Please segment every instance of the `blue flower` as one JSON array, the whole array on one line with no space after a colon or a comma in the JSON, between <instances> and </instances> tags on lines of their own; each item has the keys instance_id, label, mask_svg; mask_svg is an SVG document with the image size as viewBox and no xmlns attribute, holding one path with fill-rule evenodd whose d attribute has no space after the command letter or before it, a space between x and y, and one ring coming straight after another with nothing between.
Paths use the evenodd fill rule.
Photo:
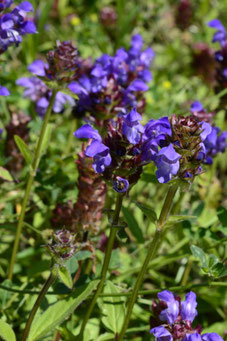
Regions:
<instances>
[{"instance_id":1,"label":"blue flower","mask_svg":"<svg viewBox=\"0 0 227 341\"><path fill-rule=\"evenodd\" d=\"M192 113L202 111L204 110L203 105L202 106L201 102L197 101L194 101L192 104L190 109Z\"/></svg>"},{"instance_id":2,"label":"blue flower","mask_svg":"<svg viewBox=\"0 0 227 341\"><path fill-rule=\"evenodd\" d=\"M114 179L113 185L113 189L118 192L121 193L123 193L127 191L129 187L129 183L127 179L122 178L118 176L118 178L117 176L115 181Z\"/></svg>"},{"instance_id":3,"label":"blue flower","mask_svg":"<svg viewBox=\"0 0 227 341\"><path fill-rule=\"evenodd\" d=\"M151 119L145 126L145 130L144 139L151 139L149 138L155 139L158 145L161 145L161 141L165 141L167 135L171 136L172 134L171 126L169 120L167 116L166 116L156 120Z\"/></svg>"},{"instance_id":4,"label":"blue flower","mask_svg":"<svg viewBox=\"0 0 227 341\"><path fill-rule=\"evenodd\" d=\"M202 335L202 341L223 341L222 337L216 333L206 333Z\"/></svg>"},{"instance_id":5,"label":"blue flower","mask_svg":"<svg viewBox=\"0 0 227 341\"><path fill-rule=\"evenodd\" d=\"M24 0L20 5L16 7L10 12L5 14L0 17L0 52L4 52L10 45L15 44L17 45L22 42L22 36L28 34L32 34L36 33L36 27L34 23L30 20L26 20L26 13L34 10L30 2ZM7 1L4 5L4 9L10 6L12 2ZM2 10L1 6L0 10Z\"/></svg>"},{"instance_id":6,"label":"blue flower","mask_svg":"<svg viewBox=\"0 0 227 341\"><path fill-rule=\"evenodd\" d=\"M10 94L10 93L6 87L2 86L0 86L0 96L9 96Z\"/></svg>"},{"instance_id":7,"label":"blue flower","mask_svg":"<svg viewBox=\"0 0 227 341\"><path fill-rule=\"evenodd\" d=\"M166 303L167 307L166 309L162 310L159 316L160 320L165 321L166 321L171 324L173 324L177 318L177 317L179 313L179 303L175 298L173 294L169 291L168 290L164 290L157 295L160 301L162 301Z\"/></svg>"},{"instance_id":8,"label":"blue flower","mask_svg":"<svg viewBox=\"0 0 227 341\"><path fill-rule=\"evenodd\" d=\"M144 131L144 130L143 126L138 122L143 119L142 118L140 114L137 112L135 108L131 110L131 112L123 117L123 127L122 132L123 130L123 135L127 138L130 143L135 144L139 143L141 139L142 134Z\"/></svg>"},{"instance_id":9,"label":"blue flower","mask_svg":"<svg viewBox=\"0 0 227 341\"><path fill-rule=\"evenodd\" d=\"M102 139L98 131L88 124L86 124L81 127L75 132L74 131L74 136L78 138L85 138L92 139L92 140L91 144L86 148L85 155L89 157L93 157L93 169L94 169L96 173L102 173L104 172L106 167L110 166L112 160L109 152L109 148L102 143Z\"/></svg>"},{"instance_id":10,"label":"blue flower","mask_svg":"<svg viewBox=\"0 0 227 341\"><path fill-rule=\"evenodd\" d=\"M221 46L225 44L226 40L226 32L225 28L220 21L221 20L216 19L209 21L207 25L211 27L212 28L214 28L218 31L214 34L212 42L219 42Z\"/></svg>"},{"instance_id":11,"label":"blue flower","mask_svg":"<svg viewBox=\"0 0 227 341\"><path fill-rule=\"evenodd\" d=\"M164 147L160 150L158 154L155 162L157 166L158 170L156 171L156 175L160 183L166 183L170 181L172 177L172 175L176 175L179 169L180 165L179 161L181 157L181 155L176 152L172 144L171 143L168 147Z\"/></svg>"},{"instance_id":12,"label":"blue flower","mask_svg":"<svg viewBox=\"0 0 227 341\"><path fill-rule=\"evenodd\" d=\"M181 309L180 313L182 317L183 320L187 320L191 322L193 322L194 319L197 315L198 314L196 308L197 304L196 299L196 294L192 291L188 293L187 292L185 301L182 301L181 304Z\"/></svg>"},{"instance_id":13,"label":"blue flower","mask_svg":"<svg viewBox=\"0 0 227 341\"><path fill-rule=\"evenodd\" d=\"M171 334L167 329L162 326L158 326L160 327L156 327L150 330L150 333L154 335L156 340L159 341L172 341L173 339L172 335Z\"/></svg>"}]
</instances>

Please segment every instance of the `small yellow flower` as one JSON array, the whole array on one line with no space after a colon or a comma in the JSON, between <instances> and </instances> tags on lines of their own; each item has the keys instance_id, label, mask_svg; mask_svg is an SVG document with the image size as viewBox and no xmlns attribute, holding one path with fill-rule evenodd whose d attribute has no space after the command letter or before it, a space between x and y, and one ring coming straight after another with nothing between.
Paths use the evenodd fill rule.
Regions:
<instances>
[{"instance_id":1,"label":"small yellow flower","mask_svg":"<svg viewBox=\"0 0 227 341\"><path fill-rule=\"evenodd\" d=\"M162 84L162 86L166 89L170 89L172 86L171 82L167 80L168 81L164 81Z\"/></svg>"},{"instance_id":2,"label":"small yellow flower","mask_svg":"<svg viewBox=\"0 0 227 341\"><path fill-rule=\"evenodd\" d=\"M91 15L90 13L90 18L93 23L96 23L98 20L97 14L93 13Z\"/></svg>"},{"instance_id":3,"label":"small yellow flower","mask_svg":"<svg viewBox=\"0 0 227 341\"><path fill-rule=\"evenodd\" d=\"M71 19L71 23L73 26L77 26L80 25L81 21L79 17L76 16Z\"/></svg>"}]
</instances>

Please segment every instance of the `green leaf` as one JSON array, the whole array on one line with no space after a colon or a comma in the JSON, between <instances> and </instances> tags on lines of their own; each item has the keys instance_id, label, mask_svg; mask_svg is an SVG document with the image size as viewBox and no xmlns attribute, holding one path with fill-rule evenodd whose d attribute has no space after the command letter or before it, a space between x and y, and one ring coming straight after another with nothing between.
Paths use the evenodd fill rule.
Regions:
<instances>
[{"instance_id":1,"label":"green leaf","mask_svg":"<svg viewBox=\"0 0 227 341\"><path fill-rule=\"evenodd\" d=\"M223 208L225 207L219 206L217 210L217 214L219 221L223 224L221 225L226 226L227 220L227 209Z\"/></svg>"},{"instance_id":2,"label":"green leaf","mask_svg":"<svg viewBox=\"0 0 227 341\"><path fill-rule=\"evenodd\" d=\"M61 91L61 92L74 98L74 99L78 99L78 95L77 95L68 88L63 88L59 90Z\"/></svg>"},{"instance_id":3,"label":"green leaf","mask_svg":"<svg viewBox=\"0 0 227 341\"><path fill-rule=\"evenodd\" d=\"M141 204L137 202L135 202L136 206L141 209L141 210L151 222L155 222L157 221L157 217L156 213L152 208Z\"/></svg>"},{"instance_id":4,"label":"green leaf","mask_svg":"<svg viewBox=\"0 0 227 341\"><path fill-rule=\"evenodd\" d=\"M216 277L214 278L219 278L227 276L227 266L220 262L216 263L218 264L213 265L209 272L211 276Z\"/></svg>"},{"instance_id":5,"label":"green leaf","mask_svg":"<svg viewBox=\"0 0 227 341\"><path fill-rule=\"evenodd\" d=\"M99 304L102 312L104 316L102 318L102 322L108 330L113 331L116 335L116 333L120 332L124 320L125 310L125 298L120 297L116 297L112 296L114 297L105 297L99 300ZM104 293L119 293L120 291L117 286L115 286L112 282L108 281L107 281L104 289Z\"/></svg>"},{"instance_id":6,"label":"green leaf","mask_svg":"<svg viewBox=\"0 0 227 341\"><path fill-rule=\"evenodd\" d=\"M69 271L66 266L62 265L63 266L59 266L58 270L58 274L60 279L67 287L71 289L73 287L73 283L71 275Z\"/></svg>"},{"instance_id":7,"label":"green leaf","mask_svg":"<svg viewBox=\"0 0 227 341\"><path fill-rule=\"evenodd\" d=\"M17 146L20 151L24 157L28 165L31 166L32 162L32 156L29 150L27 145L26 144L18 135L14 135L14 139Z\"/></svg>"},{"instance_id":8,"label":"green leaf","mask_svg":"<svg viewBox=\"0 0 227 341\"><path fill-rule=\"evenodd\" d=\"M29 337L29 341L34 341L39 339L43 337L57 326L58 326L77 308L80 303L88 297L97 286L100 280L95 280L75 290L70 297L61 300L56 303L51 305L44 313L36 318L33 323L31 329Z\"/></svg>"},{"instance_id":9,"label":"green leaf","mask_svg":"<svg viewBox=\"0 0 227 341\"><path fill-rule=\"evenodd\" d=\"M179 223L186 220L194 219L196 218L195 216L185 215L172 215L167 219L166 226L171 226L175 224Z\"/></svg>"},{"instance_id":10,"label":"green leaf","mask_svg":"<svg viewBox=\"0 0 227 341\"><path fill-rule=\"evenodd\" d=\"M0 320L0 339L6 341L16 341L16 337L13 330L12 329L9 324L8 324L2 320Z\"/></svg>"},{"instance_id":11,"label":"green leaf","mask_svg":"<svg viewBox=\"0 0 227 341\"><path fill-rule=\"evenodd\" d=\"M143 173L141 176L141 180L145 182L151 183L155 183L155 184L159 183L157 179L156 175L148 173Z\"/></svg>"},{"instance_id":12,"label":"green leaf","mask_svg":"<svg viewBox=\"0 0 227 341\"><path fill-rule=\"evenodd\" d=\"M100 335L97 340L98 341L110 341L114 340L115 336L114 334L110 333L105 333L101 335Z\"/></svg>"},{"instance_id":13,"label":"green leaf","mask_svg":"<svg viewBox=\"0 0 227 341\"><path fill-rule=\"evenodd\" d=\"M202 249L194 245L191 245L190 248L192 253L195 258L199 258L201 262L201 264L203 268L207 268L208 267L206 254L204 252Z\"/></svg>"},{"instance_id":14,"label":"green leaf","mask_svg":"<svg viewBox=\"0 0 227 341\"><path fill-rule=\"evenodd\" d=\"M4 180L12 182L13 180L13 179L9 172L5 168L1 167L0 168L0 178L4 179Z\"/></svg>"},{"instance_id":15,"label":"green leaf","mask_svg":"<svg viewBox=\"0 0 227 341\"><path fill-rule=\"evenodd\" d=\"M138 243L144 243L144 238L141 230L136 220L129 210L125 207L122 207L122 210L124 217L131 232L136 239Z\"/></svg>"},{"instance_id":16,"label":"green leaf","mask_svg":"<svg viewBox=\"0 0 227 341\"><path fill-rule=\"evenodd\" d=\"M206 333L210 333L215 332L219 334L220 336L224 337L224 333L226 329L226 327L225 323L221 322L216 322L216 323L209 325L207 328L203 329L203 334Z\"/></svg>"},{"instance_id":17,"label":"green leaf","mask_svg":"<svg viewBox=\"0 0 227 341\"><path fill-rule=\"evenodd\" d=\"M211 270L218 262L219 264L219 261L218 256L217 258L214 254L210 254L208 260L208 266Z\"/></svg>"}]
</instances>

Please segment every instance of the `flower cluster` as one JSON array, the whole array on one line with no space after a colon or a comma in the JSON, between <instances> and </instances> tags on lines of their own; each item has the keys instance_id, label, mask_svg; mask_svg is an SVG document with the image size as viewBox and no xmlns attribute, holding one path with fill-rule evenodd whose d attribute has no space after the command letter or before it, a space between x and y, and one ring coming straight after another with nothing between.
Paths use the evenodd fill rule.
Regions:
<instances>
[{"instance_id":1,"label":"flower cluster","mask_svg":"<svg viewBox=\"0 0 227 341\"><path fill-rule=\"evenodd\" d=\"M30 98L36 105L36 111L38 115L42 117L45 115L52 93L51 89L40 79L34 76L29 77L23 77L17 80L16 84L25 88L24 94L23 94L25 98ZM74 99L70 96L63 93L59 91L56 96L53 106L52 110L56 113L61 113L64 109L65 104L67 103L72 107L75 103ZM36 75L39 69L41 74L41 70L44 71L44 64L42 60L37 60L29 65L28 70L35 73L36 68Z\"/></svg>"},{"instance_id":2,"label":"flower cluster","mask_svg":"<svg viewBox=\"0 0 227 341\"><path fill-rule=\"evenodd\" d=\"M168 117L163 117L157 120L151 119L144 127L140 122L142 118L135 108L125 115L120 114L116 120L109 120L105 125L105 136L102 138L99 132L90 125L86 124L79 128L73 135L78 138L86 138L91 140L85 152L85 156L93 158L93 168L96 173L102 173L105 180L112 182L115 190L119 192L125 192L130 186L137 182L142 170L142 166L150 162L154 162L157 167L156 175L159 183L168 183L172 178L191 179L200 173L202 162L210 163L209 155L214 155L218 152L223 152L226 146L225 142L226 132L219 135L219 130L208 123L197 118L205 117L209 117L198 101L192 105L193 115L185 117L174 115L169 119ZM217 131L217 138L215 142L213 135Z\"/></svg>"},{"instance_id":3,"label":"flower cluster","mask_svg":"<svg viewBox=\"0 0 227 341\"><path fill-rule=\"evenodd\" d=\"M31 119L31 118L23 113L12 113L12 117L10 122L6 127L6 132L7 132L5 144L5 154L8 159L8 161L6 165L6 167L9 171L15 175L23 168L24 164L24 158L20 151L19 150L14 140L14 136L17 135L26 142L28 142L29 138L29 131L28 124Z\"/></svg>"},{"instance_id":4,"label":"flower cluster","mask_svg":"<svg viewBox=\"0 0 227 341\"><path fill-rule=\"evenodd\" d=\"M21 4L14 8L11 12L5 13L0 17L0 54L6 51L8 47L14 44L17 45L22 42L22 36L28 34L32 34L36 33L36 29L35 25L32 20L26 19L27 13L34 11L30 2L24 0ZM4 0L6 1L1 1L0 6L0 12L2 12L9 8L13 2L13 0Z\"/></svg>"},{"instance_id":5,"label":"flower cluster","mask_svg":"<svg viewBox=\"0 0 227 341\"><path fill-rule=\"evenodd\" d=\"M97 119L105 120L114 117L118 112L122 112L126 113L126 108L137 106L139 111L143 108L145 101L143 93L148 90L147 84L152 78L149 67L154 57L154 52L150 47L142 51L143 43L141 35L133 35L131 42L131 48L127 51L123 48L118 49L115 55L111 56L104 54L95 61L94 65L89 74L84 74L76 81L72 82L69 86L70 90L79 96L79 100L77 104L76 112L85 114L89 114Z\"/></svg>"},{"instance_id":6,"label":"flower cluster","mask_svg":"<svg viewBox=\"0 0 227 341\"><path fill-rule=\"evenodd\" d=\"M190 25L192 20L193 13L192 4L190 0L180 0L177 6L176 10L175 21L178 28L183 31L187 29Z\"/></svg>"},{"instance_id":7,"label":"flower cluster","mask_svg":"<svg viewBox=\"0 0 227 341\"><path fill-rule=\"evenodd\" d=\"M91 64L89 59L82 60L78 55L78 51L70 42L66 41L61 43L57 42L57 45L55 49L47 54L47 63L41 60L36 60L28 66L28 71L37 76L23 77L17 80L16 84L25 88L24 96L29 98L36 103L36 112L42 117L44 116L48 106L52 92L50 88L51 82L55 82L61 89L68 85L71 81L76 79L81 76L81 73L86 74L87 70L90 70ZM62 112L66 103L69 103L70 106L75 106L75 101L71 96L59 91L56 96L53 108L53 112L58 113Z\"/></svg>"},{"instance_id":8,"label":"flower cluster","mask_svg":"<svg viewBox=\"0 0 227 341\"><path fill-rule=\"evenodd\" d=\"M153 328L151 329L150 333L154 335L157 341L173 341L177 340L182 341L224 341L218 334L214 333L208 333L201 335L202 329L199 325L192 329L192 323L197 315L198 314L196 309L197 305L196 298L196 294L192 291L186 294L185 301L181 301L180 297L173 295L168 289L158 293L158 302L154 301L152 307L155 318L151 318L151 324Z\"/></svg>"},{"instance_id":9,"label":"flower cluster","mask_svg":"<svg viewBox=\"0 0 227 341\"><path fill-rule=\"evenodd\" d=\"M73 236L68 230L64 229L62 229L55 232L51 241L47 246L48 251L49 251L52 256L57 262L69 259L70 258L74 255L78 248L78 247L75 241L75 233Z\"/></svg>"},{"instance_id":10,"label":"flower cluster","mask_svg":"<svg viewBox=\"0 0 227 341\"><path fill-rule=\"evenodd\" d=\"M215 54L215 59L217 64L216 75L216 91L219 92L227 87L227 40L225 27L222 24L218 19L214 19L208 23L208 26L217 30L214 35L213 38L212 42L218 42L220 45L220 50L216 51Z\"/></svg>"},{"instance_id":11,"label":"flower cluster","mask_svg":"<svg viewBox=\"0 0 227 341\"><path fill-rule=\"evenodd\" d=\"M221 152L222 153L224 152L227 146L227 133L226 131L222 132L219 128L213 125L212 124L211 131L204 140L203 143L205 148L205 152L206 156L205 155L204 163L211 164L213 163L213 158L216 154ZM195 101L191 106L191 111L193 116L199 121L203 121L207 122L212 123L214 115L214 112L207 112L199 101Z\"/></svg>"}]
</instances>

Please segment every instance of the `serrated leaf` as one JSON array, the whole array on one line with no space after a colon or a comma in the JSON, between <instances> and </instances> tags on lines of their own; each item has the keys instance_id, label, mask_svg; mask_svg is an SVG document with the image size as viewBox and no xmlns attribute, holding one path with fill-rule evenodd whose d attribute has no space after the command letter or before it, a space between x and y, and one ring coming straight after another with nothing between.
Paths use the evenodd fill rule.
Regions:
<instances>
[{"instance_id":1,"label":"serrated leaf","mask_svg":"<svg viewBox=\"0 0 227 341\"><path fill-rule=\"evenodd\" d=\"M27 145L26 144L18 135L14 135L14 139L17 146L23 156L26 161L26 162L30 167L32 163L32 156L29 150Z\"/></svg>"},{"instance_id":2,"label":"serrated leaf","mask_svg":"<svg viewBox=\"0 0 227 341\"><path fill-rule=\"evenodd\" d=\"M8 324L2 320L0 320L0 339L6 341L16 341L16 337L13 330L12 329L9 324Z\"/></svg>"},{"instance_id":3,"label":"serrated leaf","mask_svg":"<svg viewBox=\"0 0 227 341\"><path fill-rule=\"evenodd\" d=\"M199 258L201 262L201 266L204 268L207 268L208 267L206 254L204 252L202 249L194 245L191 245L190 248L192 253L194 257Z\"/></svg>"},{"instance_id":4,"label":"serrated leaf","mask_svg":"<svg viewBox=\"0 0 227 341\"><path fill-rule=\"evenodd\" d=\"M136 220L129 210L125 207L122 207L122 210L124 217L131 232L136 239L138 243L144 243L144 238L141 230Z\"/></svg>"},{"instance_id":5,"label":"serrated leaf","mask_svg":"<svg viewBox=\"0 0 227 341\"><path fill-rule=\"evenodd\" d=\"M51 305L44 313L36 318L33 323L31 329L29 336L29 341L34 341L39 339L43 337L57 326L59 326L77 307L80 303L88 297L97 286L100 280L96 280L84 285L73 292L73 293L70 297L61 300L56 303Z\"/></svg>"},{"instance_id":6,"label":"serrated leaf","mask_svg":"<svg viewBox=\"0 0 227 341\"><path fill-rule=\"evenodd\" d=\"M13 179L10 173L5 168L1 167L0 168L0 178L1 178L7 181L13 182Z\"/></svg>"},{"instance_id":7,"label":"serrated leaf","mask_svg":"<svg viewBox=\"0 0 227 341\"><path fill-rule=\"evenodd\" d=\"M111 296L113 297L105 297L99 300L99 305L101 306L102 312L104 316L102 318L102 322L108 330L110 330L116 334L116 333L120 332L122 325L124 321L125 309L125 299L121 297L117 297ZM115 286L112 282L108 281L107 281L104 289L104 293L120 293L120 291L117 286Z\"/></svg>"},{"instance_id":8,"label":"serrated leaf","mask_svg":"<svg viewBox=\"0 0 227 341\"><path fill-rule=\"evenodd\" d=\"M60 266L59 265L58 271L58 275L61 281L70 289L73 287L73 283L71 275L69 271L66 266L62 266L64 265Z\"/></svg>"},{"instance_id":9,"label":"serrated leaf","mask_svg":"<svg viewBox=\"0 0 227 341\"><path fill-rule=\"evenodd\" d=\"M141 204L137 202L135 202L136 206L142 211L151 222L155 222L157 221L157 217L156 213L152 208Z\"/></svg>"}]
</instances>

